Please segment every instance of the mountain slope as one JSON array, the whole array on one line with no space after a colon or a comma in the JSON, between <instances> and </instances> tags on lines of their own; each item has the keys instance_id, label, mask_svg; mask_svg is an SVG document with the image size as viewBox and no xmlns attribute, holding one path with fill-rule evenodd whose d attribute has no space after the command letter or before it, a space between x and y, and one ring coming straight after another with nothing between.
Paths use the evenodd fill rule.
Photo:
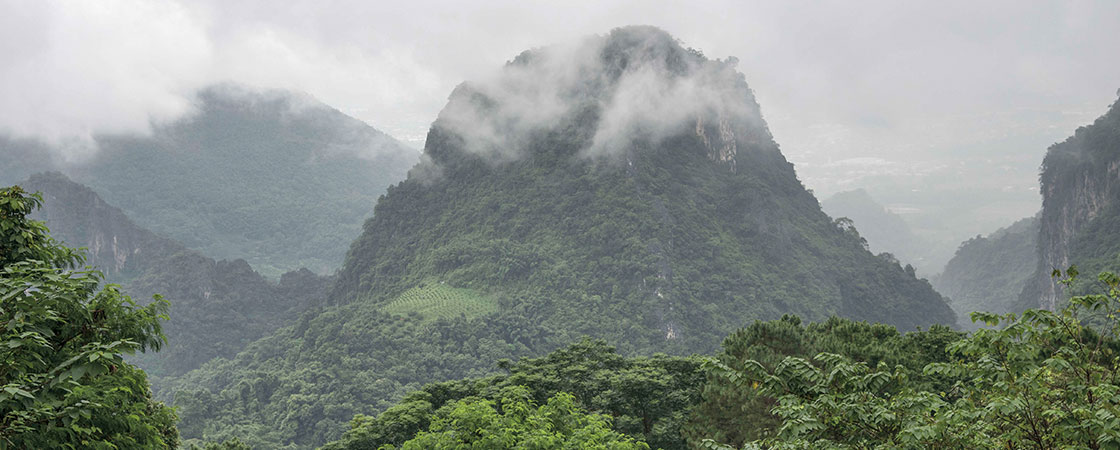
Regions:
<instances>
[{"instance_id":1,"label":"mountain slope","mask_svg":"<svg viewBox=\"0 0 1120 450\"><path fill-rule=\"evenodd\" d=\"M374 413L421 383L488 374L498 358L539 355L588 335L607 339L624 354L712 352L728 332L757 320L795 313L819 320L834 314L886 322L905 329L956 320L942 297L910 271L866 251L856 232L827 218L774 143L747 84L730 61L711 61L657 29L632 26L576 43L522 53L493 78L458 86L428 134L424 161L381 199L351 249L330 296L333 306L255 343L230 361L216 361L175 380L185 438L220 439L238 436L261 447L313 446L338 437L354 413Z\"/></svg>"},{"instance_id":2,"label":"mountain slope","mask_svg":"<svg viewBox=\"0 0 1120 450\"><path fill-rule=\"evenodd\" d=\"M34 214L35 218L46 222L53 236L69 246L86 248L86 263L101 270L109 280L120 283L128 282L141 276L151 267L169 256L186 250L181 244L137 226L117 208L108 204L90 188L74 182L57 171L33 175L19 184L30 192L40 192L44 199L43 207Z\"/></svg>"},{"instance_id":3,"label":"mountain slope","mask_svg":"<svg viewBox=\"0 0 1120 450\"><path fill-rule=\"evenodd\" d=\"M979 327L969 319L969 313L976 311L999 313L1020 312L1018 305L1019 294L1031 278L1038 263L1038 252L1037 243L1039 223L1037 218L1033 217L1020 220L985 237L978 236L961 244L953 258L947 263L942 273L931 279L932 285L942 294L950 299L950 304L957 313L959 325L966 330Z\"/></svg>"},{"instance_id":4,"label":"mountain slope","mask_svg":"<svg viewBox=\"0 0 1120 450\"><path fill-rule=\"evenodd\" d=\"M26 190L43 193L44 205L37 218L46 222L53 236L72 246L86 247L88 256L87 263L102 270L109 281L123 284L124 291L140 303L145 303L156 293L171 301L170 320L163 326L169 342L160 352L137 355L132 361L148 372L155 387L159 388L163 377L181 374L217 357L232 357L247 344L286 324L324 294L330 279L302 270L284 274L277 285L252 270L244 260L216 261L186 248L182 244L155 234L136 225L118 209L108 204L89 188L73 182L59 172L34 175L21 184Z\"/></svg>"},{"instance_id":5,"label":"mountain slope","mask_svg":"<svg viewBox=\"0 0 1120 450\"><path fill-rule=\"evenodd\" d=\"M232 85L218 85L198 92L195 113L169 124L155 127L151 136L96 135L97 151L92 157L70 162L52 160L43 144L9 139L0 139L1 178L22 179L37 171L58 170L95 190L108 202L118 206L141 226L184 243L188 247L219 259L244 258L260 272L272 277L304 266L318 273L330 273L342 263L347 243L359 233L362 221L369 216L375 200L388 185L401 180L420 154L361 122L304 95L282 91L258 91Z\"/></svg>"},{"instance_id":6,"label":"mountain slope","mask_svg":"<svg viewBox=\"0 0 1120 450\"><path fill-rule=\"evenodd\" d=\"M1090 125L1078 128L1070 138L1049 148L1043 162L1040 178L1043 204L1040 220L1038 267L1031 281L1020 294L1020 307L1041 307L1053 310L1060 306L1066 295L1050 275L1054 269L1064 270L1071 265L1078 266L1084 278L1079 290L1085 289L1085 284L1094 281L1099 271L1120 269L1120 200L1120 132L1120 100L1112 104L1107 112Z\"/></svg>"},{"instance_id":7,"label":"mountain slope","mask_svg":"<svg viewBox=\"0 0 1120 450\"><path fill-rule=\"evenodd\" d=\"M794 312L817 320L833 313L893 324L905 329L951 319L952 314L930 287L893 264L878 260L829 219L802 185L770 136L751 91L730 62L714 61L684 49L660 30L629 27L566 55L564 48L527 52L513 61L496 83L460 85L431 129L427 146L428 166L440 174L431 180L417 175L390 190L352 248L333 297L338 301L397 293L427 278L499 292L533 294L518 302L573 333L595 333L632 343L637 350L710 350L725 333L750 320ZM552 113L524 120L519 102L542 97L555 104ZM547 77L555 66L566 68L572 75ZM603 310L596 304L624 305L621 310Z\"/></svg>"}]
</instances>

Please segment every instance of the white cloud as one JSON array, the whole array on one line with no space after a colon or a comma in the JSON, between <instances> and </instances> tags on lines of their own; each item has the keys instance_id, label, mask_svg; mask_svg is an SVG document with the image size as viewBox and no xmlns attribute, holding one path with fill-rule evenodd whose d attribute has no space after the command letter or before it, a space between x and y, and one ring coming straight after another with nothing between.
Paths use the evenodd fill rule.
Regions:
<instances>
[{"instance_id":1,"label":"white cloud","mask_svg":"<svg viewBox=\"0 0 1120 450\"><path fill-rule=\"evenodd\" d=\"M0 14L0 29L4 29L4 67L0 71L0 130L24 137L40 137L75 152L86 150L90 133L147 132L150 121L174 118L188 111L190 106L188 97L195 86L203 80L210 56L210 46L195 17L180 5L170 2L120 1L108 2L24 2L6 5L3 9L17 14Z\"/></svg>"},{"instance_id":2,"label":"white cloud","mask_svg":"<svg viewBox=\"0 0 1120 450\"><path fill-rule=\"evenodd\" d=\"M651 0L521 2L510 0L467 2L424 0L414 2L215 0L0 0L0 131L44 138L80 156L91 133L146 132L150 120L168 120L189 111L191 92L212 82L233 81L261 87L299 89L399 137L421 140L455 84L480 78L525 49L570 40L629 24L655 24L711 57L737 56L776 138L792 161L805 163L873 156L902 164L959 158L960 149L1002 155L1014 148L1037 160L1053 137L1067 135L1082 116L1066 119L1050 133L1034 133L1007 122L956 120L953 116L1031 109L1043 111L1084 110L1096 115L1112 100L1120 79L1119 1L1060 2L1005 0L990 2L899 2L892 0L802 2L783 0L748 2L725 0L689 2ZM1012 145L974 145L1026 132L1032 137ZM814 173L809 179L830 178L829 173ZM1021 176L1033 183L1032 169Z\"/></svg>"}]
</instances>

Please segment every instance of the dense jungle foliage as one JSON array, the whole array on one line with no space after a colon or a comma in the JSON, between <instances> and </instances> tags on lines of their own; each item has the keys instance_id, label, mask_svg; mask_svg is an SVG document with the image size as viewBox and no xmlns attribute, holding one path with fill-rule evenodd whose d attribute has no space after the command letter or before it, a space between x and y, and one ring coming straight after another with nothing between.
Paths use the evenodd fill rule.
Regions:
<instances>
[{"instance_id":1,"label":"dense jungle foliage","mask_svg":"<svg viewBox=\"0 0 1120 450\"><path fill-rule=\"evenodd\" d=\"M101 273L79 267L83 260L82 253L62 246L49 237L46 226L27 217L41 202L41 197L16 187L0 189L0 371L0 448L176 448L179 443L174 410L152 399L145 373L125 361L122 356L139 351L158 350L164 341L160 322L166 319L167 301L157 298L145 307L137 305L114 285L101 286Z\"/></svg>"},{"instance_id":2,"label":"dense jungle foliage","mask_svg":"<svg viewBox=\"0 0 1120 450\"><path fill-rule=\"evenodd\" d=\"M610 449L625 450L649 449L649 446L609 429L609 416L583 413L570 394L559 393L537 409L524 388L514 388L504 392L499 403L487 400L464 400L436 418L428 431L423 431L401 445L402 449L497 448L514 449ZM494 408L500 404L501 414Z\"/></svg>"},{"instance_id":3,"label":"dense jungle foliage","mask_svg":"<svg viewBox=\"0 0 1120 450\"><path fill-rule=\"evenodd\" d=\"M584 339L540 358L498 359L484 352L514 335L496 336L464 317L426 316L418 311L381 315L366 328L351 328L349 333L393 329L409 336L422 326L447 333L417 340L413 357L432 365L414 368L378 355L332 354L336 368L366 358L384 362L387 369L439 370L473 344L474 357L495 361L498 374L423 385L374 416L355 414L341 438L322 447L331 450L379 448L724 448L1114 448L1120 443L1120 276L1102 272L1096 287L1105 293L1074 297L1063 311L1028 310L1021 315L974 313L972 317L991 326L968 335L942 326L902 334L895 327L836 318L806 325L796 316L755 323L728 336L718 357L624 357L601 340ZM56 244L42 223L26 218L41 200L15 187L0 191L0 302L4 346L0 344L0 448L174 448L180 444L175 412L152 399L144 372L124 361L123 354L161 347L168 302L160 298L141 308L112 285L101 287L100 273L72 268L82 262L81 253ZM183 442L188 448L210 450L273 448L283 438L252 424L262 399L280 392L300 414L284 421L298 437L314 414L335 414L354 407L371 411L370 397L347 399L361 392L331 379L332 397L316 400L257 367L257 379L218 394L233 396L235 410L185 410L214 415L235 426L211 430L223 440ZM336 329L319 330L311 320L338 321L329 308L306 314L297 328L313 342L338 335ZM436 285L433 297L475 296ZM463 342L438 354L424 343ZM299 387L322 383L313 371L305 371ZM205 404L211 394L198 390L186 400ZM331 404L352 403L332 411L315 404ZM292 349L287 358L297 357L306 349ZM411 291L404 300L424 297ZM366 382L384 382L374 374ZM287 447L308 447L292 441Z\"/></svg>"},{"instance_id":4,"label":"dense jungle foliage","mask_svg":"<svg viewBox=\"0 0 1120 450\"><path fill-rule=\"evenodd\" d=\"M169 383L182 418L183 437L216 440L239 437L256 446L308 448L337 438L355 414L375 414L426 383L491 374L496 359L541 355L587 336L608 340L624 355L711 353L727 334L749 322L794 313L819 321L833 314L887 323L905 329L956 321L952 311L927 282L893 260L872 255L851 224L832 221L800 182L770 136L750 89L730 61L713 61L683 47L662 31L635 26L592 41L592 55L568 85L539 87L569 105L564 114L527 129L523 118L503 109L515 107L520 84L462 85L428 134L425 162L380 199L360 238L353 244L326 306L306 313L298 322L252 344L234 358L218 359ZM649 73L666 83L698 82L721 96L697 118L664 126L664 138L654 139L639 126L622 132L612 154L586 156L610 111L603 105L632 77ZM514 78L525 73L546 81L548 50L523 53L503 72ZM473 115L494 119L479 127L501 134L498 142L480 141L477 128L463 128L457 118Z\"/></svg>"},{"instance_id":5,"label":"dense jungle foliage","mask_svg":"<svg viewBox=\"0 0 1120 450\"><path fill-rule=\"evenodd\" d=\"M995 328L978 329L969 336L930 348L948 357L930 362L917 372L903 364L892 365L890 361L861 361L843 353L822 352L813 357L787 357L771 367L753 359L737 365L711 360L709 368L742 394L774 397L770 412L779 419L768 433L756 437L743 448L794 449L823 448L1081 448L1096 449L1120 447L1120 277L1105 271L1097 280L1105 293L1073 297L1062 311L1031 309L1019 316L1012 314L973 313L973 318ZM707 448L738 448L719 444L717 439L704 442ZM1068 277L1061 283L1072 284Z\"/></svg>"},{"instance_id":6,"label":"dense jungle foliage","mask_svg":"<svg viewBox=\"0 0 1120 450\"><path fill-rule=\"evenodd\" d=\"M257 91L233 85L218 85L199 92L194 113L171 124L158 125L150 136L96 135L97 151L87 158L64 162L50 159L52 152L39 144L0 136L0 178L14 184L37 172L57 170L94 189L109 203L124 208L129 217L143 227L216 259L243 259L270 279L302 267L324 275L336 269L343 259L348 243L359 234L362 221L369 216L376 198L389 185L403 179L420 154L388 136L309 97L284 91Z\"/></svg>"},{"instance_id":7,"label":"dense jungle foliage","mask_svg":"<svg viewBox=\"0 0 1120 450\"><path fill-rule=\"evenodd\" d=\"M1037 240L1039 232L1038 218L1021 219L1008 227L996 231L985 237L977 236L962 243L953 258L946 265L942 273L930 280L933 286L943 295L950 299L950 305L957 313L959 326L965 329L976 329L979 325L970 321L968 315L976 310L995 313L1020 312L1028 307L1019 305L1019 294L1028 283L1038 264L1038 253Z\"/></svg>"},{"instance_id":8,"label":"dense jungle foliage","mask_svg":"<svg viewBox=\"0 0 1120 450\"><path fill-rule=\"evenodd\" d=\"M585 339L540 358L526 358L515 362L499 361L497 365L503 374L480 378L430 384L406 396L398 403L375 417L357 415L341 440L328 444L324 449L378 448L383 445L400 446L464 402L492 401L500 404L512 388L534 403L543 404L556 395L568 395L583 408L609 417L612 429L640 440L655 448L684 448L685 443L680 431L688 415L689 408L699 400L700 388L705 380L698 357L672 357L664 355L649 357L624 358L603 341Z\"/></svg>"},{"instance_id":9,"label":"dense jungle foliage","mask_svg":"<svg viewBox=\"0 0 1120 450\"><path fill-rule=\"evenodd\" d=\"M588 411L609 416L614 431L627 435L656 448L677 449L694 448L712 437L722 442L741 442L767 435L780 418L769 412L775 398L741 390L721 376L701 369L701 364L707 358L664 356L624 358L603 342L585 339L541 358L527 358L514 363L504 361L497 364L504 374L481 378L428 384L375 417L356 415L342 439L323 447L331 450L377 448L384 445L401 445L455 408L458 402L500 401L507 389L524 387L532 400L539 403L559 393L568 393ZM903 334L889 326L836 318L805 326L797 316L787 316L775 321L757 322L732 334L723 343L720 364L737 366L748 360L765 361L769 368L786 356L808 358L822 351L838 352L860 361L903 365L918 374L927 363L948 361L944 346L964 335L941 326L925 331ZM938 385L934 379L919 382L923 385Z\"/></svg>"}]
</instances>

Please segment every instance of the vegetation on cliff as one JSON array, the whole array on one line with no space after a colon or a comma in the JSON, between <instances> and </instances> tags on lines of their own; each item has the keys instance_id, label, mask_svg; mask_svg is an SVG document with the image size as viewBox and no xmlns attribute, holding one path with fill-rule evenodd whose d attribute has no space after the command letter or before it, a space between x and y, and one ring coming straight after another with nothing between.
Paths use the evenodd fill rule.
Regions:
<instances>
[{"instance_id":1,"label":"vegetation on cliff","mask_svg":"<svg viewBox=\"0 0 1120 450\"><path fill-rule=\"evenodd\" d=\"M1050 147L1043 162L1040 177L1043 207L1040 217L1039 260L1036 272L1020 296L1020 306L1025 307L1041 307L1053 310L1060 309L1065 295L1049 275L1055 270L1063 270L1075 263L1086 273L1120 270L1120 203L1115 200L1120 197L1120 141L1120 100L1113 103L1107 112L1090 125L1078 128L1074 134L1065 141ZM1074 293L1087 293L1086 286L1074 286Z\"/></svg>"}]
</instances>

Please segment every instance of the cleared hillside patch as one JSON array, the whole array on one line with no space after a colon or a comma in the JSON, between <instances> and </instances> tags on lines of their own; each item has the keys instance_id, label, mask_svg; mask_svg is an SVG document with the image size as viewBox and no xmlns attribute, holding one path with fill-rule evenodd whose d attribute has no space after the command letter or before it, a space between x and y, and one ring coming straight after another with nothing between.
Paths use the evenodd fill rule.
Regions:
<instances>
[{"instance_id":1,"label":"cleared hillside patch","mask_svg":"<svg viewBox=\"0 0 1120 450\"><path fill-rule=\"evenodd\" d=\"M394 300L383 307L382 311L388 314L397 315L408 315L415 312L427 320L457 317L461 315L468 317L474 317L497 312L498 308L497 300L472 289L451 287L441 282L430 282L405 291Z\"/></svg>"}]
</instances>

